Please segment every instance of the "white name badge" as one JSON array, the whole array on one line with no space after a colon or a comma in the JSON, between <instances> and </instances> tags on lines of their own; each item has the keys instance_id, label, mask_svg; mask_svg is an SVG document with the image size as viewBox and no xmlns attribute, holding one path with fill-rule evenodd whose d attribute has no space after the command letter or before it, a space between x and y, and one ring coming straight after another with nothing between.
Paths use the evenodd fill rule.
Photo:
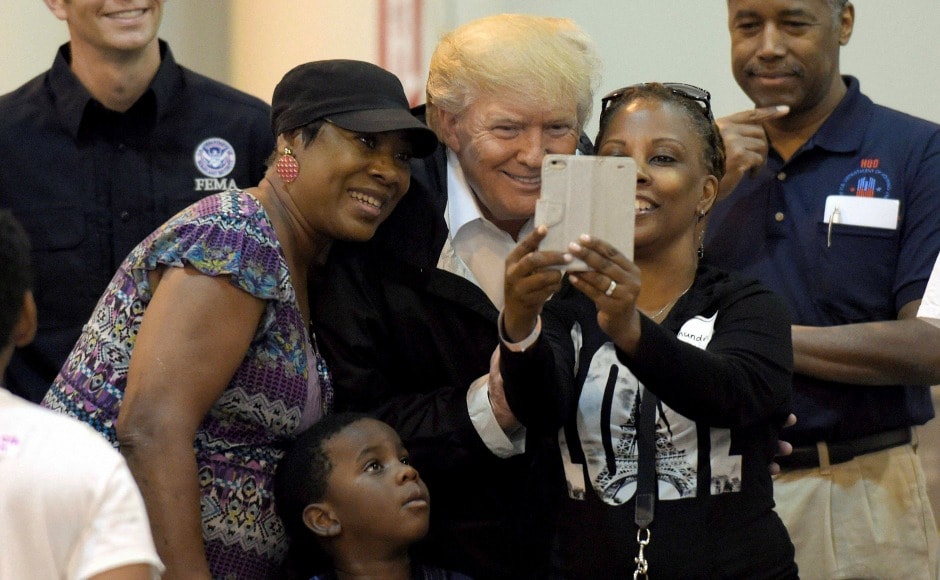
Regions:
<instances>
[{"instance_id":1,"label":"white name badge","mask_svg":"<svg viewBox=\"0 0 940 580\"><path fill-rule=\"evenodd\" d=\"M900 202L896 199L891 199L842 195L829 195L826 200L823 218L823 223L849 225L896 230L898 226L899 210Z\"/></svg>"}]
</instances>

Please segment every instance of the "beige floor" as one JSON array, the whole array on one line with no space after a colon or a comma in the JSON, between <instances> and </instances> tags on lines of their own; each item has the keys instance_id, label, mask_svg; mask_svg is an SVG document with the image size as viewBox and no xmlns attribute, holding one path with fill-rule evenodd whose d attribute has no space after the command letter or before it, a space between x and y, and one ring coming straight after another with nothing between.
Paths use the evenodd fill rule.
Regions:
<instances>
[{"instance_id":1,"label":"beige floor","mask_svg":"<svg viewBox=\"0 0 940 580\"><path fill-rule=\"evenodd\" d=\"M918 437L920 442L919 453L927 480L930 495L930 499L938 526L940 529L940 418L935 418L923 426L918 428ZM940 416L940 386L934 386L931 391L935 410Z\"/></svg>"}]
</instances>

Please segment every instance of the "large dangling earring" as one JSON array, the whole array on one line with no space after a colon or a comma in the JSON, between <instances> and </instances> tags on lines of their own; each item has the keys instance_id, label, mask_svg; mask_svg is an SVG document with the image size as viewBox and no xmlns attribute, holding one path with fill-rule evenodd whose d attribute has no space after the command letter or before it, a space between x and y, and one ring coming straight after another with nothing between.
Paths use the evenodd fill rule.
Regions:
<instances>
[{"instance_id":1,"label":"large dangling earring","mask_svg":"<svg viewBox=\"0 0 940 580\"><path fill-rule=\"evenodd\" d=\"M276 170L280 178L285 184L289 184L297 179L299 172L299 164L290 147L285 146L281 155L276 162Z\"/></svg>"},{"instance_id":2,"label":"large dangling earring","mask_svg":"<svg viewBox=\"0 0 940 580\"><path fill-rule=\"evenodd\" d=\"M704 256L704 243L705 229L704 225L701 229L699 236L699 242L697 250L697 257L701 260ZM704 218L706 214L705 210L700 210L698 216L698 222L700 223Z\"/></svg>"}]
</instances>

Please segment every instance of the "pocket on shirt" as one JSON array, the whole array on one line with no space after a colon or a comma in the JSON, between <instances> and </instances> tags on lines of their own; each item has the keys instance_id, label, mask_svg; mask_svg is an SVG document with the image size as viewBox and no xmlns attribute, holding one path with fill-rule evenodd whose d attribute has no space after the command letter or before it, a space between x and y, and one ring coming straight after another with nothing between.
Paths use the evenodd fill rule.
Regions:
<instances>
[{"instance_id":1,"label":"pocket on shirt","mask_svg":"<svg viewBox=\"0 0 940 580\"><path fill-rule=\"evenodd\" d=\"M54 251L71 249L79 245L84 238L86 226L84 216L79 208L64 208L62 209L48 209L30 212L30 215L17 215L29 237L33 251Z\"/></svg>"},{"instance_id":2,"label":"pocket on shirt","mask_svg":"<svg viewBox=\"0 0 940 580\"><path fill-rule=\"evenodd\" d=\"M35 209L27 215L17 215L30 239L34 271L33 290L39 310L39 328L59 328L82 324L86 321L97 298L96 291L89 291L87 281L95 277L94 268L101 268L94 252L95 240L87 240L90 232L84 213L78 208Z\"/></svg>"},{"instance_id":3,"label":"pocket on shirt","mask_svg":"<svg viewBox=\"0 0 940 580\"><path fill-rule=\"evenodd\" d=\"M814 273L822 283L822 308L826 310L836 324L895 318L894 284L896 276L899 244L899 230L842 224L833 224L819 223L817 227L817 243L813 250L818 252L818 270Z\"/></svg>"}]
</instances>

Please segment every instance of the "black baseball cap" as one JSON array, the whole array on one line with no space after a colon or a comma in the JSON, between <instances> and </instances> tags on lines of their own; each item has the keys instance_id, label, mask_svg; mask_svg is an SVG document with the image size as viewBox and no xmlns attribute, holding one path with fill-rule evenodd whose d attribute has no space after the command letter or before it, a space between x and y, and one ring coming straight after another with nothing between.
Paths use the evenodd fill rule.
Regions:
<instances>
[{"instance_id":1,"label":"black baseball cap","mask_svg":"<svg viewBox=\"0 0 940 580\"><path fill-rule=\"evenodd\" d=\"M271 123L275 136L298 128L320 119L326 120L346 130L369 133L404 130L413 146L413 153L417 158L432 154L438 145L438 137L424 124L412 115L400 80L392 73L376 65L362 61L337 59L311 62L299 65L285 74L274 90L272 101Z\"/></svg>"}]
</instances>

